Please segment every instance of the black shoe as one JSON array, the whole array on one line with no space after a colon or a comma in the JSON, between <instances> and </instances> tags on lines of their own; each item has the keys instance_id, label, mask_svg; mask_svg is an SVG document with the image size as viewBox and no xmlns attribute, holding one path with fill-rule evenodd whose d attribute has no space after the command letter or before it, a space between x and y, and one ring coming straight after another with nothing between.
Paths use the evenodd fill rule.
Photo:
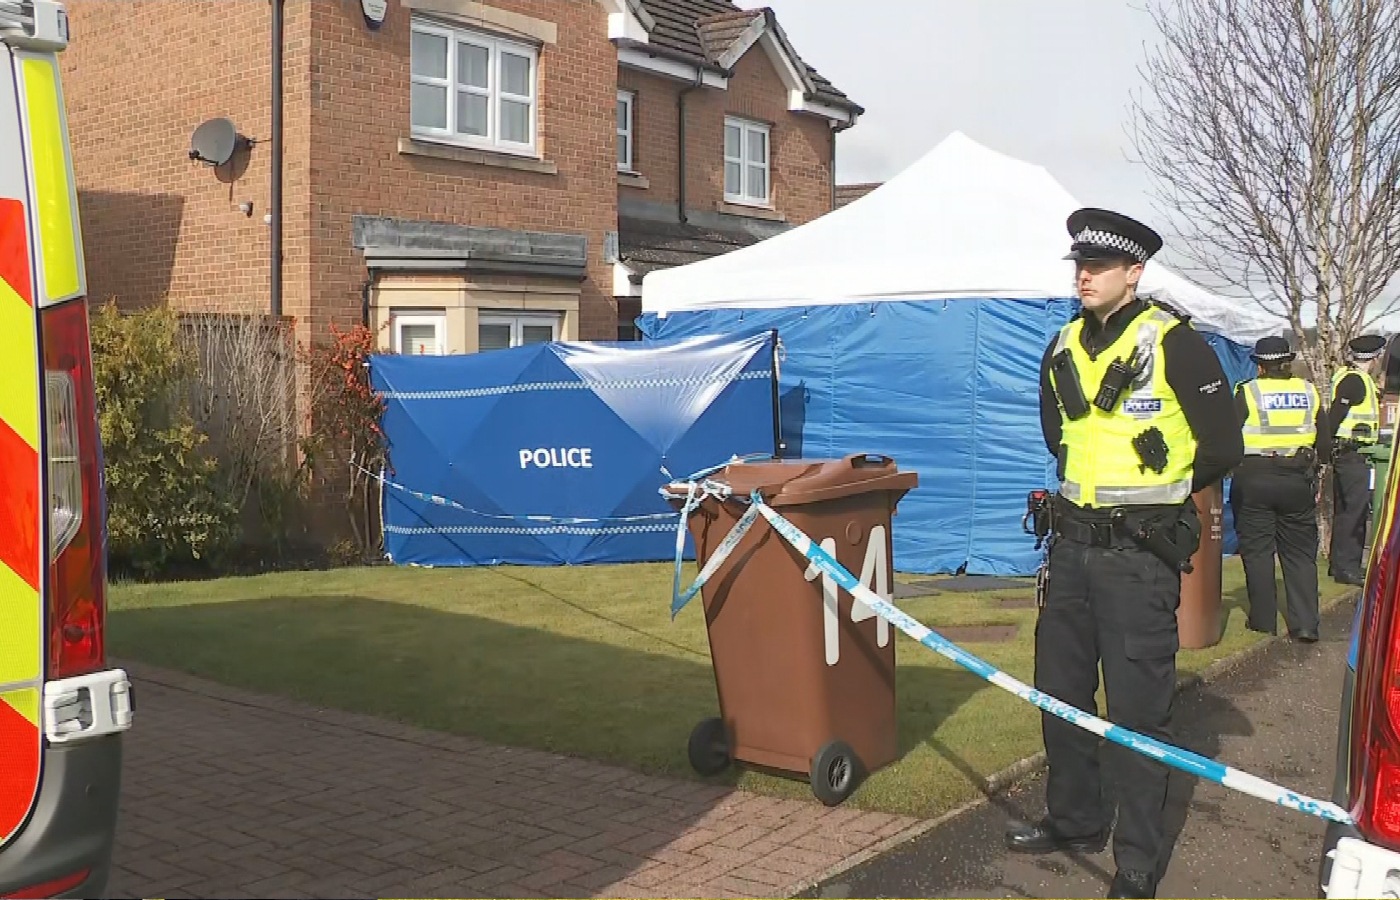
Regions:
<instances>
[{"instance_id":1,"label":"black shoe","mask_svg":"<svg viewBox=\"0 0 1400 900\"><path fill-rule=\"evenodd\" d=\"M1359 586L1364 585L1364 576L1354 572L1339 572L1332 576L1334 581L1338 583Z\"/></svg>"},{"instance_id":2,"label":"black shoe","mask_svg":"<svg viewBox=\"0 0 1400 900\"><path fill-rule=\"evenodd\" d=\"M1290 630L1289 634L1291 639L1304 643L1316 643L1319 639L1319 632L1315 629L1300 629L1298 630Z\"/></svg>"},{"instance_id":3,"label":"black shoe","mask_svg":"<svg viewBox=\"0 0 1400 900\"><path fill-rule=\"evenodd\" d=\"M1108 898L1152 898L1156 897L1157 879L1154 873L1132 870L1119 870L1115 875L1107 895Z\"/></svg>"},{"instance_id":4,"label":"black shoe","mask_svg":"<svg viewBox=\"0 0 1400 900\"><path fill-rule=\"evenodd\" d=\"M1276 628L1266 628L1247 623L1246 628L1251 631L1272 636L1277 634Z\"/></svg>"},{"instance_id":5,"label":"black shoe","mask_svg":"<svg viewBox=\"0 0 1400 900\"><path fill-rule=\"evenodd\" d=\"M1042 854L1060 851L1069 851L1081 853L1099 853L1107 846L1109 835L1107 827L1091 835L1073 837L1062 835L1046 819L1036 824L1008 829L1005 836L1008 849L1013 852L1032 854Z\"/></svg>"}]
</instances>

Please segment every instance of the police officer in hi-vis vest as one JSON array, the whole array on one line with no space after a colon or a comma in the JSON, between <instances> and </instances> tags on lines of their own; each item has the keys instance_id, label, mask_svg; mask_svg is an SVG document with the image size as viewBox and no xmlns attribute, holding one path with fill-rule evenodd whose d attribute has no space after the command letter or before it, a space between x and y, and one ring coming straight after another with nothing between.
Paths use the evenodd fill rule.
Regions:
<instances>
[{"instance_id":1,"label":"police officer in hi-vis vest","mask_svg":"<svg viewBox=\"0 0 1400 900\"><path fill-rule=\"evenodd\" d=\"M1358 585L1364 584L1363 550L1368 529L1372 494L1370 461L1361 451L1376 443L1379 437L1379 390L1365 363L1369 364L1383 353L1385 341L1378 335L1365 335L1349 341L1346 365L1335 373L1333 380L1334 393L1347 384L1351 391L1364 391L1364 398L1351 408L1337 429L1333 461L1333 485L1334 517L1329 558L1329 573L1336 582Z\"/></svg>"},{"instance_id":2,"label":"police officer in hi-vis vest","mask_svg":"<svg viewBox=\"0 0 1400 900\"><path fill-rule=\"evenodd\" d=\"M1144 265L1160 248L1163 240L1146 225L1110 211L1082 208L1067 219L1082 311L1049 346L1042 363L1040 414L1046 445L1058 460L1059 491L1046 510L1050 547L1035 641L1035 687L1082 710L1095 712L1100 663L1110 721L1158 739L1168 740L1176 685L1177 620L1181 575L1201 536L1191 494L1218 481L1240 460L1243 449L1230 387L1217 356L1199 333L1175 314L1135 296ZM1108 897L1154 897L1167 847L1163 818L1169 771L1162 763L1112 744L1107 747L1114 790L1105 790L1096 736L1049 714L1041 715L1048 763L1047 815L1035 824L1008 829L1007 846L1017 852L1097 851L1106 846L1112 828L1116 871Z\"/></svg>"},{"instance_id":3,"label":"police officer in hi-vis vest","mask_svg":"<svg viewBox=\"0 0 1400 900\"><path fill-rule=\"evenodd\" d=\"M1316 500L1318 463L1330 457L1335 419L1361 397L1360 390L1334 399L1331 410L1324 409L1320 394L1311 383L1291 373L1296 356L1285 337L1269 336L1258 340L1251 357L1259 367L1258 377L1238 386L1235 395L1236 410L1243 424L1244 458L1233 474L1230 499L1246 580L1249 602L1247 628L1274 635L1278 615L1274 561L1276 552L1283 571L1286 601L1284 616L1291 638L1306 642L1318 641L1319 617L1317 563L1318 541Z\"/></svg>"}]
</instances>

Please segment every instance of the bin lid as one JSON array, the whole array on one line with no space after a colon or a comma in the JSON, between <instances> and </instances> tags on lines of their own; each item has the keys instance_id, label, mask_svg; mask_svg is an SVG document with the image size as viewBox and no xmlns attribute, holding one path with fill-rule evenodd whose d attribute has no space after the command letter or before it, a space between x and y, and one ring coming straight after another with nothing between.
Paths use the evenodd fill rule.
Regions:
<instances>
[{"instance_id":1,"label":"bin lid","mask_svg":"<svg viewBox=\"0 0 1400 900\"><path fill-rule=\"evenodd\" d=\"M717 477L730 485L736 495L748 495L757 489L771 507L786 506L831 500L875 491L896 491L902 494L918 486L917 472L898 470L895 460L885 455L860 453L849 455L841 459L777 460L732 463Z\"/></svg>"}]
</instances>

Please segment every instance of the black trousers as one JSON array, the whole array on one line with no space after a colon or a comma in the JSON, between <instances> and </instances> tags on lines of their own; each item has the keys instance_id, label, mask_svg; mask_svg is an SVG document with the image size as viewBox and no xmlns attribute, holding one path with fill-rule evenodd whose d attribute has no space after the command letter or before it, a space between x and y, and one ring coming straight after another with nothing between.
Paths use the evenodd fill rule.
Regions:
<instances>
[{"instance_id":1,"label":"black trousers","mask_svg":"<svg viewBox=\"0 0 1400 900\"><path fill-rule=\"evenodd\" d=\"M1336 575L1350 574L1364 575L1363 553L1371 510L1370 463L1366 458L1354 450L1338 452L1335 459L1333 477L1334 519L1329 556L1329 571Z\"/></svg>"},{"instance_id":2,"label":"black trousers","mask_svg":"<svg viewBox=\"0 0 1400 900\"><path fill-rule=\"evenodd\" d=\"M1319 626L1318 576L1317 571L1318 531L1314 481L1309 473L1290 460L1247 458L1237 469L1232 479L1230 500L1246 578L1249 606L1248 621L1250 628L1275 634L1278 614L1275 567L1275 555L1282 566L1286 598L1285 621L1290 631L1316 631Z\"/></svg>"},{"instance_id":3,"label":"black trousers","mask_svg":"<svg viewBox=\"0 0 1400 900\"><path fill-rule=\"evenodd\" d=\"M1038 689L1085 711L1097 714L1095 697L1101 663L1109 719L1116 724L1168 742L1175 690L1178 641L1176 614L1180 593L1180 573L1140 547L1096 548L1061 538L1051 548L1045 602L1036 626L1035 684ZM1167 766L1115 744L1107 744L1111 786L1106 786L1100 770L1099 737L1043 712L1042 727L1048 762L1047 809L1052 826L1066 836L1087 836L1111 824L1115 802L1119 813L1113 847L1118 868L1157 872L1166 848L1163 817L1169 774Z\"/></svg>"}]
</instances>

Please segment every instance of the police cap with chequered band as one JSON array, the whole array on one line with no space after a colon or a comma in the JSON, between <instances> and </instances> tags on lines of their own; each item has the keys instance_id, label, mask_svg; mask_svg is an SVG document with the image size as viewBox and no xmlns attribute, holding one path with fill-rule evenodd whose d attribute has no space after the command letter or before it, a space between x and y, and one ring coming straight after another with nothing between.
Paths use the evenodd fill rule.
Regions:
<instances>
[{"instance_id":1,"label":"police cap with chequered band","mask_svg":"<svg viewBox=\"0 0 1400 900\"><path fill-rule=\"evenodd\" d=\"M1107 210L1095 208L1084 208L1073 212L1067 219L1067 229L1073 241L1070 253L1063 258L1071 260L1118 259L1136 263L1145 263L1162 248L1163 240L1153 229L1127 216Z\"/></svg>"},{"instance_id":2,"label":"police cap with chequered band","mask_svg":"<svg viewBox=\"0 0 1400 900\"><path fill-rule=\"evenodd\" d=\"M1291 361L1296 357L1296 353L1291 349L1286 338L1279 336L1266 336L1257 341L1251 354L1251 358L1257 362Z\"/></svg>"},{"instance_id":3,"label":"police cap with chequered band","mask_svg":"<svg viewBox=\"0 0 1400 900\"><path fill-rule=\"evenodd\" d=\"M1380 356L1385 347L1385 338L1373 334L1360 336L1353 339L1348 343L1348 349L1351 355L1359 360L1370 360Z\"/></svg>"}]
</instances>

